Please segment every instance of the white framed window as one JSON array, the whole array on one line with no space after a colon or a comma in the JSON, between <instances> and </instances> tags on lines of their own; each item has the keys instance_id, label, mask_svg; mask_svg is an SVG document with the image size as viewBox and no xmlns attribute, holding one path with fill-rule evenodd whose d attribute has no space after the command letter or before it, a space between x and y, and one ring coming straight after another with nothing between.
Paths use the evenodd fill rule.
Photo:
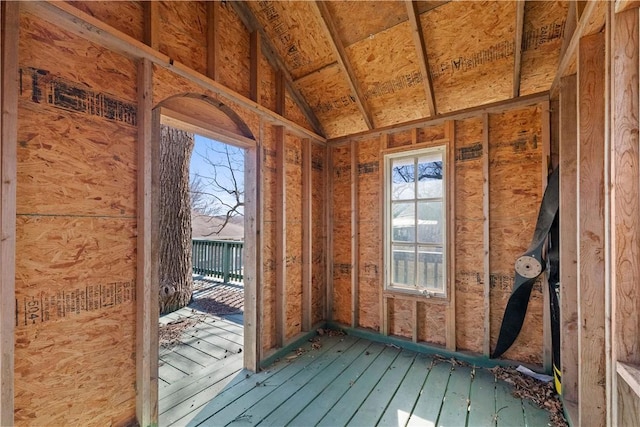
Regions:
<instances>
[{"instance_id":1,"label":"white framed window","mask_svg":"<svg viewBox=\"0 0 640 427\"><path fill-rule=\"evenodd\" d=\"M390 290L445 297L447 278L446 254L447 218L446 146L434 147L385 155L384 186L384 221L385 237L384 250L385 272L385 289Z\"/></svg>"}]
</instances>

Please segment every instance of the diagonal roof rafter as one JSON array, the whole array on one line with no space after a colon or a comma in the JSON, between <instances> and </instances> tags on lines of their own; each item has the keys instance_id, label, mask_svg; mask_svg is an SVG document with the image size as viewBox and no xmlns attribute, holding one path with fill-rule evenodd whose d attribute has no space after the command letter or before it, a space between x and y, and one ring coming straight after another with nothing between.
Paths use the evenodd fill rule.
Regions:
<instances>
[{"instance_id":1,"label":"diagonal roof rafter","mask_svg":"<svg viewBox=\"0 0 640 427\"><path fill-rule=\"evenodd\" d=\"M431 75L429 70L429 66L427 52L419 16L418 7L415 1L405 0L406 7L413 38L421 73L423 76L423 82L425 94L429 109L430 116L433 116L437 114L436 110L435 97Z\"/></svg>"},{"instance_id":2,"label":"diagonal roof rafter","mask_svg":"<svg viewBox=\"0 0 640 427\"><path fill-rule=\"evenodd\" d=\"M316 13L325 32L329 37L331 47L337 59L337 63L345 73L349 87L354 97L355 102L359 109L369 130L374 128L372 115L370 109L365 100L362 91L357 83L353 69L347 55L343 44L338 35L337 29L335 24L325 3L320 1L316 1L312 3L313 5L312 10Z\"/></svg>"},{"instance_id":3,"label":"diagonal roof rafter","mask_svg":"<svg viewBox=\"0 0 640 427\"><path fill-rule=\"evenodd\" d=\"M516 21L515 26L514 49L514 63L513 86L512 98L517 98L520 94L520 88L522 65L522 44L524 29L525 0L516 0Z\"/></svg>"},{"instance_id":4,"label":"diagonal roof rafter","mask_svg":"<svg viewBox=\"0 0 640 427\"><path fill-rule=\"evenodd\" d=\"M326 132L313 111L300 92L284 62L277 53L264 29L247 5L241 1L234 1L229 2L250 32L257 31L260 36L262 43L263 52L269 61L276 70L281 72L285 81L285 85L294 101L300 108L307 119L313 127L316 133L326 136Z\"/></svg>"}]
</instances>

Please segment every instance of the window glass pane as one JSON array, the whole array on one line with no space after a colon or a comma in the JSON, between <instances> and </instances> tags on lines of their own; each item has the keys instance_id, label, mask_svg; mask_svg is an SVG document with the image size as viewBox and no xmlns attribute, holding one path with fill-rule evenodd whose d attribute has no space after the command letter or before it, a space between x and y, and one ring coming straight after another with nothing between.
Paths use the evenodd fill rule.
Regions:
<instances>
[{"instance_id":1,"label":"window glass pane","mask_svg":"<svg viewBox=\"0 0 640 427\"><path fill-rule=\"evenodd\" d=\"M418 198L441 198L443 195L443 170L442 153L438 152L434 152L418 157L418 171L417 175L418 187Z\"/></svg>"},{"instance_id":2,"label":"window glass pane","mask_svg":"<svg viewBox=\"0 0 640 427\"><path fill-rule=\"evenodd\" d=\"M418 271L417 273L419 286L437 290L444 291L444 275L443 252L443 248L435 246L418 246Z\"/></svg>"},{"instance_id":3,"label":"window glass pane","mask_svg":"<svg viewBox=\"0 0 640 427\"><path fill-rule=\"evenodd\" d=\"M393 245L392 250L391 264L392 278L392 283L395 285L408 286L415 287L415 255L414 246L407 246Z\"/></svg>"},{"instance_id":4,"label":"window glass pane","mask_svg":"<svg viewBox=\"0 0 640 427\"><path fill-rule=\"evenodd\" d=\"M408 159L393 159L391 167L392 181L391 196L392 200L406 200L415 198L415 172L414 161L413 157Z\"/></svg>"},{"instance_id":5,"label":"window glass pane","mask_svg":"<svg viewBox=\"0 0 640 427\"><path fill-rule=\"evenodd\" d=\"M393 203L392 208L392 240L395 242L415 242L415 234L416 230L415 219L415 205L412 201L411 203Z\"/></svg>"},{"instance_id":6,"label":"window glass pane","mask_svg":"<svg viewBox=\"0 0 640 427\"><path fill-rule=\"evenodd\" d=\"M443 243L443 229L444 221L443 205L441 201L430 201L428 202L418 202L418 230L417 234L418 242L425 243Z\"/></svg>"}]
</instances>

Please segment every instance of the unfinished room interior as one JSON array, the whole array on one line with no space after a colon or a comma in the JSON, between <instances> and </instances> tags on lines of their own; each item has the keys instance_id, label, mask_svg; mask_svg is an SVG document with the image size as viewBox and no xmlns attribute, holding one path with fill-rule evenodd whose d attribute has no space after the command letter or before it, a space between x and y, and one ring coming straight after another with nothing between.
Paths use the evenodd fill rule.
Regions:
<instances>
[{"instance_id":1,"label":"unfinished room interior","mask_svg":"<svg viewBox=\"0 0 640 427\"><path fill-rule=\"evenodd\" d=\"M1 1L0 302L0 426L314 425L541 426L565 422L574 426L639 426L640 418L640 1L266 1ZM159 137L161 123L244 148L244 326L236 359L204 361L205 375L173 387L159 380ZM553 378L546 384L514 371L518 365ZM535 386L545 391L548 406L525 395ZM536 381L516 394L520 381Z\"/></svg>"}]
</instances>

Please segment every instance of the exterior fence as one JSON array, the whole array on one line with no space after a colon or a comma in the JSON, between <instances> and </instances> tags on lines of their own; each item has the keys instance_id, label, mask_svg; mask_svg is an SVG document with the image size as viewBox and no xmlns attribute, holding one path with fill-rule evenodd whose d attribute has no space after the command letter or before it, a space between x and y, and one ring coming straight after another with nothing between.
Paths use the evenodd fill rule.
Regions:
<instances>
[{"instance_id":1,"label":"exterior fence","mask_svg":"<svg viewBox=\"0 0 640 427\"><path fill-rule=\"evenodd\" d=\"M243 282L243 242L236 241L192 240L192 245L193 273L209 276L221 279L228 284L230 281Z\"/></svg>"}]
</instances>

